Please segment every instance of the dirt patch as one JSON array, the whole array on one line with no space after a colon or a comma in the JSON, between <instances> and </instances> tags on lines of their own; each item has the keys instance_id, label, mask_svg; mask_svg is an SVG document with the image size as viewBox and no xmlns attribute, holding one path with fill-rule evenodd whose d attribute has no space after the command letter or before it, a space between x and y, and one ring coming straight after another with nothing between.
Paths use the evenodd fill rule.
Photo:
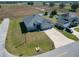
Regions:
<instances>
[{"instance_id":1,"label":"dirt patch","mask_svg":"<svg viewBox=\"0 0 79 59\"><path fill-rule=\"evenodd\" d=\"M0 17L19 17L28 15L36 13L40 12L39 11L35 9L31 6L19 6L7 7L8 6L0 8Z\"/></svg>"}]
</instances>

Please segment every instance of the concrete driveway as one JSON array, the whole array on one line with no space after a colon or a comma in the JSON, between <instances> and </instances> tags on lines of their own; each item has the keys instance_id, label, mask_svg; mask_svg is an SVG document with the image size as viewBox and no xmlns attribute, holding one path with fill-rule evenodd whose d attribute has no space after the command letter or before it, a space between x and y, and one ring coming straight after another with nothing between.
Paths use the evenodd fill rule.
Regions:
<instances>
[{"instance_id":1,"label":"concrete driveway","mask_svg":"<svg viewBox=\"0 0 79 59\"><path fill-rule=\"evenodd\" d=\"M4 18L4 19L0 25L0 57L3 57L10 56L8 57L12 56L14 55L12 55L6 51L5 46L5 42L8 30L9 24L9 18Z\"/></svg>"},{"instance_id":2,"label":"concrete driveway","mask_svg":"<svg viewBox=\"0 0 79 59\"><path fill-rule=\"evenodd\" d=\"M74 42L74 41L66 37L58 31L55 29L54 28L44 31L51 40L54 41L55 48L58 48L64 46L73 42Z\"/></svg>"}]
</instances>

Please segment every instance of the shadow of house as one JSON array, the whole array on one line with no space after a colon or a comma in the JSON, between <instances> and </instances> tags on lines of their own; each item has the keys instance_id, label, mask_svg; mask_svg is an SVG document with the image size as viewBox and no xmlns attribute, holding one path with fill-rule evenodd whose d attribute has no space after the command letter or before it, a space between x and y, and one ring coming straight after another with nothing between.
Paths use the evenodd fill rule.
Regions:
<instances>
[{"instance_id":1,"label":"shadow of house","mask_svg":"<svg viewBox=\"0 0 79 59\"><path fill-rule=\"evenodd\" d=\"M25 17L23 20L23 22L25 26L22 28L26 27L24 28L27 28L27 32L28 32L41 31L49 29L53 27L53 25L50 20L45 19L41 16L36 14L28 17Z\"/></svg>"},{"instance_id":2,"label":"shadow of house","mask_svg":"<svg viewBox=\"0 0 79 59\"><path fill-rule=\"evenodd\" d=\"M24 24L24 22L20 22L20 24L21 32L24 33L22 34L27 33L27 29Z\"/></svg>"}]
</instances>

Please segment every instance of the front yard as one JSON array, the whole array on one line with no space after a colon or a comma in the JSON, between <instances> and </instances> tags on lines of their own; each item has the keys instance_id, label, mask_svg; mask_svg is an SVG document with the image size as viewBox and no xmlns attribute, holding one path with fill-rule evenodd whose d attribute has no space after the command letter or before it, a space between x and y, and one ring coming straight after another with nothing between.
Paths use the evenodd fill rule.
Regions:
<instances>
[{"instance_id":1,"label":"front yard","mask_svg":"<svg viewBox=\"0 0 79 59\"><path fill-rule=\"evenodd\" d=\"M79 32L79 27L74 29L75 30L78 32Z\"/></svg>"},{"instance_id":2,"label":"front yard","mask_svg":"<svg viewBox=\"0 0 79 59\"><path fill-rule=\"evenodd\" d=\"M10 25L7 37L6 42L6 46L5 46L8 52L9 52L14 55L21 56L29 56L38 55L38 54L46 52L51 50L55 48L54 45L54 43L47 37L49 36L45 36L47 35L43 32L34 32L22 33L21 31L20 22L22 21L21 18L16 18L18 19L11 19L10 21ZM37 53L35 49L36 47L40 47L40 51L38 52Z\"/></svg>"},{"instance_id":3,"label":"front yard","mask_svg":"<svg viewBox=\"0 0 79 59\"><path fill-rule=\"evenodd\" d=\"M56 29L60 32L65 36L70 39L75 40L73 41L78 41L79 40L76 36L71 33L69 33L63 30L58 30L60 29L54 28Z\"/></svg>"}]
</instances>

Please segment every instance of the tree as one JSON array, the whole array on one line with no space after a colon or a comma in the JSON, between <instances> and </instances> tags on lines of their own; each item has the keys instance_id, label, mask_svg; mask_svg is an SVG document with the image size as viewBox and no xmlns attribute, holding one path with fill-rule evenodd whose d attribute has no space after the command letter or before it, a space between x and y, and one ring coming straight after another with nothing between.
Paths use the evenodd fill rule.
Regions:
<instances>
[{"instance_id":1,"label":"tree","mask_svg":"<svg viewBox=\"0 0 79 59\"><path fill-rule=\"evenodd\" d=\"M51 7L53 7L55 4L52 2L50 2L49 5Z\"/></svg>"},{"instance_id":2,"label":"tree","mask_svg":"<svg viewBox=\"0 0 79 59\"><path fill-rule=\"evenodd\" d=\"M63 9L65 6L65 4L64 3L60 3L59 6L59 8Z\"/></svg>"},{"instance_id":3,"label":"tree","mask_svg":"<svg viewBox=\"0 0 79 59\"><path fill-rule=\"evenodd\" d=\"M47 10L44 14L44 16L48 15L48 14Z\"/></svg>"},{"instance_id":4,"label":"tree","mask_svg":"<svg viewBox=\"0 0 79 59\"><path fill-rule=\"evenodd\" d=\"M46 4L44 1L43 3L44 7Z\"/></svg>"},{"instance_id":5,"label":"tree","mask_svg":"<svg viewBox=\"0 0 79 59\"><path fill-rule=\"evenodd\" d=\"M1 4L0 7L1 9Z\"/></svg>"},{"instance_id":6,"label":"tree","mask_svg":"<svg viewBox=\"0 0 79 59\"><path fill-rule=\"evenodd\" d=\"M72 3L71 5L71 9L72 11L76 11L76 10L79 6L79 4L77 3Z\"/></svg>"},{"instance_id":7,"label":"tree","mask_svg":"<svg viewBox=\"0 0 79 59\"><path fill-rule=\"evenodd\" d=\"M34 2L29 2L26 4L30 5L34 5Z\"/></svg>"},{"instance_id":8,"label":"tree","mask_svg":"<svg viewBox=\"0 0 79 59\"><path fill-rule=\"evenodd\" d=\"M57 12L56 10L55 10L51 12L49 17L51 18L58 13Z\"/></svg>"}]
</instances>

